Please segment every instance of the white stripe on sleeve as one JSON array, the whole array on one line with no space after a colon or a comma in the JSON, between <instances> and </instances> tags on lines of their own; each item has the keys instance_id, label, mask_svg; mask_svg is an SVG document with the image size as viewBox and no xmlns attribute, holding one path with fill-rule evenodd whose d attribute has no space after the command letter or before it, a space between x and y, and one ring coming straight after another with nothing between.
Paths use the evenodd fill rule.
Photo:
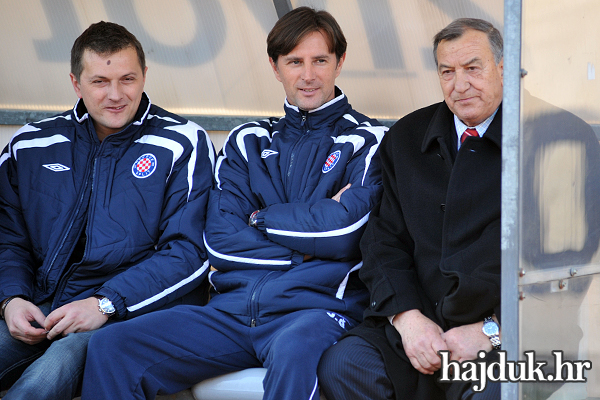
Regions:
<instances>
[{"instance_id":1,"label":"white stripe on sleeve","mask_svg":"<svg viewBox=\"0 0 600 400\"><path fill-rule=\"evenodd\" d=\"M209 267L209 262L207 259L199 270L196 271L189 277L166 289L150 298L139 303L126 308L129 312L133 312L138 310L151 304L165 297L180 288L196 279L204 273Z\"/></svg>"},{"instance_id":2,"label":"white stripe on sleeve","mask_svg":"<svg viewBox=\"0 0 600 400\"><path fill-rule=\"evenodd\" d=\"M281 260L259 259L249 258L245 257L231 256L220 253L211 248L208 244L204 234L204 243L207 250L214 256L221 259L229 261L249 264L260 265L291 265L292 261L290 260Z\"/></svg>"},{"instance_id":3,"label":"white stripe on sleeve","mask_svg":"<svg viewBox=\"0 0 600 400\"><path fill-rule=\"evenodd\" d=\"M254 135L258 137L266 137L271 141L270 133L265 129L261 127L256 122L257 126L255 127L251 127L245 128L238 132L236 136L236 143L238 147L246 162L248 162L248 157L246 148L244 140L245 136L250 135Z\"/></svg>"},{"instance_id":4,"label":"white stripe on sleeve","mask_svg":"<svg viewBox=\"0 0 600 400\"><path fill-rule=\"evenodd\" d=\"M267 233L283 236L305 238L320 238L342 236L353 232L357 230L367 222L369 218L370 212L358 221L347 227L342 228L334 230L321 232L302 232L281 230L277 229L267 228Z\"/></svg>"},{"instance_id":5,"label":"white stripe on sleeve","mask_svg":"<svg viewBox=\"0 0 600 400\"><path fill-rule=\"evenodd\" d=\"M336 298L341 299L343 299L343 297L345 290L347 286L347 283L349 279L349 275L353 272L361 268L363 264L362 260L361 262L352 268L345 277L343 281L340 284L336 293Z\"/></svg>"},{"instance_id":6,"label":"white stripe on sleeve","mask_svg":"<svg viewBox=\"0 0 600 400\"><path fill-rule=\"evenodd\" d=\"M178 125L165 127L165 129L175 131L183 135L191 142L193 149L188 164L188 201L193 187L193 178L197 159L198 131L202 131L205 136L205 142L208 148L208 153L210 160L212 169L214 170L215 164L215 160L211 145L210 138L205 130L197 124L189 120L185 125Z\"/></svg>"},{"instance_id":7,"label":"white stripe on sleeve","mask_svg":"<svg viewBox=\"0 0 600 400\"><path fill-rule=\"evenodd\" d=\"M52 146L52 145L71 141L63 135L58 134L50 137L33 139L29 140L23 140L16 142L12 147L13 155L16 161L17 159L17 151L19 150L31 148L39 148Z\"/></svg>"},{"instance_id":8,"label":"white stripe on sleeve","mask_svg":"<svg viewBox=\"0 0 600 400\"><path fill-rule=\"evenodd\" d=\"M9 154L7 153L6 153L0 156L0 168L4 162L10 158Z\"/></svg>"}]
</instances>

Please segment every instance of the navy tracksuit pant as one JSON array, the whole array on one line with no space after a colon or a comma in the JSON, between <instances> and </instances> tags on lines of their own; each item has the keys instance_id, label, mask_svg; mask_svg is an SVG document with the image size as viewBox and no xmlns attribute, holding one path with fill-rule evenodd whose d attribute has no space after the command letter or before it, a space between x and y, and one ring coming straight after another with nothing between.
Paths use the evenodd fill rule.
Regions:
<instances>
[{"instance_id":1,"label":"navy tracksuit pant","mask_svg":"<svg viewBox=\"0 0 600 400\"><path fill-rule=\"evenodd\" d=\"M264 400L319 399L317 369L321 354L351 327L347 319L337 314L318 309L299 311L284 315L268 323L252 327L243 324L233 316L210 307L183 305L168 310L153 312L122 323L117 323L96 333L89 343L82 395L82 400L117 399L154 399L156 394L172 394L189 387L202 380L227 373L252 367L264 367L268 369L263 383L265 390Z\"/></svg>"}]
</instances>

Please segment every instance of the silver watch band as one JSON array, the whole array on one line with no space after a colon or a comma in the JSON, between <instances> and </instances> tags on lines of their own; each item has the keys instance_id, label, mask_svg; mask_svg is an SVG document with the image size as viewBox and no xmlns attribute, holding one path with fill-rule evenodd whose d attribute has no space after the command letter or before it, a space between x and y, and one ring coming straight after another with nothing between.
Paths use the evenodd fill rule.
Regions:
<instances>
[{"instance_id":1,"label":"silver watch band","mask_svg":"<svg viewBox=\"0 0 600 400\"><path fill-rule=\"evenodd\" d=\"M494 335L495 336L490 336L489 338L492 344L494 350L495 348L496 350L501 348L501 342L498 336Z\"/></svg>"},{"instance_id":2,"label":"silver watch band","mask_svg":"<svg viewBox=\"0 0 600 400\"><path fill-rule=\"evenodd\" d=\"M499 334L499 327L497 323L495 322L491 316L487 316L489 317L485 317L483 323L484 323L484 327L483 331L489 339L492 345L493 349L497 350L501 348L501 342L498 332ZM486 330L485 328L487 324L492 324L490 325L495 326L495 334Z\"/></svg>"}]
</instances>

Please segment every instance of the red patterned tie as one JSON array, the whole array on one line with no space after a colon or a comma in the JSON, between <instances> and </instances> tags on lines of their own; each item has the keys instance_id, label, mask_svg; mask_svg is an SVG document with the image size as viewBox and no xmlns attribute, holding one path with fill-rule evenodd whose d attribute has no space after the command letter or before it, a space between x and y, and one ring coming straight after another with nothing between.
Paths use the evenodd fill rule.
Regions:
<instances>
[{"instance_id":1,"label":"red patterned tie","mask_svg":"<svg viewBox=\"0 0 600 400\"><path fill-rule=\"evenodd\" d=\"M462 135L460 139L462 145L466 138L470 136L474 136L478 137L479 135L475 128L467 128Z\"/></svg>"}]
</instances>

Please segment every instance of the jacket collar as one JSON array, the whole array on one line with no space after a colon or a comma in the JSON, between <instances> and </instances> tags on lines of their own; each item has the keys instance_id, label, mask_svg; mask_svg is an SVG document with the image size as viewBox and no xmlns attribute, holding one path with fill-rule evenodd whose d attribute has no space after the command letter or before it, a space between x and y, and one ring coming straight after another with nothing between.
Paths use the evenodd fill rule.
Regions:
<instances>
[{"instance_id":1,"label":"jacket collar","mask_svg":"<svg viewBox=\"0 0 600 400\"><path fill-rule=\"evenodd\" d=\"M132 122L125 127L120 133L128 130L132 126L138 126L142 124L146 119L152 103L149 98L145 92L143 92L141 101L137 111ZM87 108L84 103L83 99L79 98L73 109L73 115L75 120L80 124L84 124L86 120L91 120ZM90 125L94 131L93 124Z\"/></svg>"},{"instance_id":2,"label":"jacket collar","mask_svg":"<svg viewBox=\"0 0 600 400\"><path fill-rule=\"evenodd\" d=\"M348 112L349 104L347 98L341 89L336 86L335 91L336 96L331 100L318 108L310 111L301 110L296 106L289 103L286 98L284 105L286 124L297 128L307 126L307 129L314 130L326 126L331 125L341 117Z\"/></svg>"},{"instance_id":3,"label":"jacket collar","mask_svg":"<svg viewBox=\"0 0 600 400\"><path fill-rule=\"evenodd\" d=\"M422 144L421 151L425 152L433 142L439 139L445 139L446 135L451 134L455 134L454 129L454 115L450 110L445 102L441 102L434 115L428 127ZM500 148L502 147L502 103L501 103L493 120L483 137L489 139Z\"/></svg>"}]
</instances>

